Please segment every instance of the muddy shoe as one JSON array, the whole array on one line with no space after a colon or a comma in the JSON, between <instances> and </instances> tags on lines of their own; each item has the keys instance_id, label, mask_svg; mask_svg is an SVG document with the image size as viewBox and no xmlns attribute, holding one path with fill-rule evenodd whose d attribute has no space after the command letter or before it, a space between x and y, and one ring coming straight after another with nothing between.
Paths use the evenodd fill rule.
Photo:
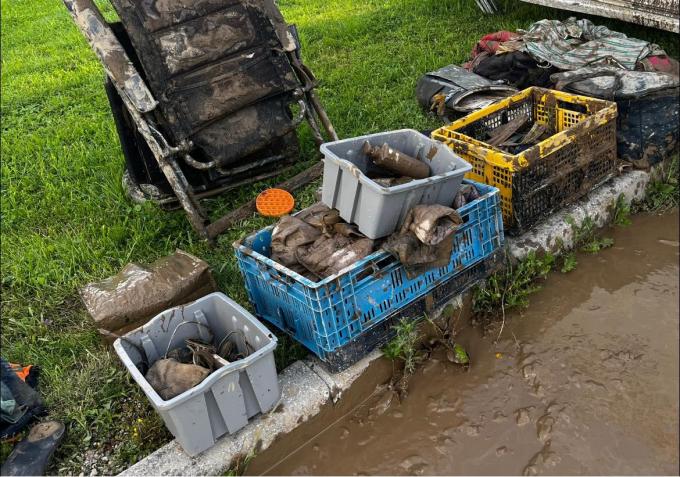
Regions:
<instances>
[{"instance_id":1,"label":"muddy shoe","mask_svg":"<svg viewBox=\"0 0 680 477\"><path fill-rule=\"evenodd\" d=\"M27 476L31 475L40 476L44 475L48 464L57 447L63 439L65 428L62 423L55 421L47 421L35 425L31 429L27 437L17 444L5 462L0 470L0 475L5 476Z\"/></svg>"},{"instance_id":2,"label":"muddy shoe","mask_svg":"<svg viewBox=\"0 0 680 477\"><path fill-rule=\"evenodd\" d=\"M153 364L145 376L146 379L163 400L169 400L178 395L192 388L202 382L210 373L209 369L197 365L180 363L173 359L160 359Z\"/></svg>"}]
</instances>

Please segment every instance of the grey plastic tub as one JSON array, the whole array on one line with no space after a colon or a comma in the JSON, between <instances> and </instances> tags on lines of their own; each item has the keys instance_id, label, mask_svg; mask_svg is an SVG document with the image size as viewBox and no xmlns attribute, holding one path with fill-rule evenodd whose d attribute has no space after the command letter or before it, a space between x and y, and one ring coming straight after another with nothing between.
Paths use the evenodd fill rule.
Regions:
<instances>
[{"instance_id":1,"label":"grey plastic tub","mask_svg":"<svg viewBox=\"0 0 680 477\"><path fill-rule=\"evenodd\" d=\"M328 206L337 209L344 220L356 224L359 230L368 237L374 239L389 235L399 228L411 207L421 204L438 204L450 206L461 185L464 176L472 167L443 143L431 139L415 130L404 129L336 141L322 144L320 149L324 157L324 171L321 201ZM402 152L429 164L432 173L430 177L391 187L383 187L364 175L376 167L362 151L363 143L368 140L374 146L380 146L385 143Z\"/></svg>"},{"instance_id":2,"label":"grey plastic tub","mask_svg":"<svg viewBox=\"0 0 680 477\"><path fill-rule=\"evenodd\" d=\"M276 337L252 315L222 293L212 293L189 304L170 309L158 315L141 327L116 340L113 346L124 365L144 392L171 432L188 455L195 455L211 447L221 435L235 432L245 426L250 418L257 414L270 410L280 398L280 393L273 353L277 343ZM144 362L143 349L150 365L171 350L184 344L184 340L190 338L208 341L212 338L211 331L218 342L230 333L236 336L235 342L242 354L246 349L241 336L251 345L250 353L246 358L231 363L214 371L195 387L167 401L162 400L137 367Z\"/></svg>"}]
</instances>

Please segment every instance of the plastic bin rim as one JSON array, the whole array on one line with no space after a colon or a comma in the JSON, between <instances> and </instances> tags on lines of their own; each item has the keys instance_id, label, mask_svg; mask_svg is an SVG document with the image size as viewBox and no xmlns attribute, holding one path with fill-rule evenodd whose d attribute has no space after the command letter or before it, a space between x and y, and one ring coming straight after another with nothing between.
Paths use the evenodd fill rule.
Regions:
<instances>
[{"instance_id":1,"label":"plastic bin rim","mask_svg":"<svg viewBox=\"0 0 680 477\"><path fill-rule=\"evenodd\" d=\"M327 153L331 154L335 154L328 150L328 146L359 140L375 136L375 133L361 136L324 143L319 147L323 155L322 161L331 161L340 165L356 174L360 182L368 187L381 194L385 195L414 189L426 184L438 183L455 174L459 174L461 170L465 173L469 172L472 168L470 164L461 158L454 152L447 148L445 150L452 153L457 164L454 170L441 174L421 179L416 179L404 184L388 187L382 186L366 176L361 170L348 160L333 157L329 157ZM413 132L433 142L433 145L438 148L441 143L413 129L399 129L401 130L386 131L383 133Z\"/></svg>"},{"instance_id":2,"label":"plastic bin rim","mask_svg":"<svg viewBox=\"0 0 680 477\"><path fill-rule=\"evenodd\" d=\"M275 349L278 341L275 335L269 330L255 317L237 303L221 292L213 292L189 303L170 308L160 313L143 325L127 333L121 338L117 338L114 343L114 348L121 359L125 357L123 363L138 384L146 394L153 397L155 407L163 410L172 408L185 401L203 393L206 387L210 386L224 375L247 367ZM251 323L269 338L270 342L245 358L227 365L213 372L197 385L190 389L168 400L162 399L130 359L122 344L122 339L134 333L153 321L159 320L164 313L181 308L190 304L209 297L214 297L225 302L234 308L252 319Z\"/></svg>"},{"instance_id":3,"label":"plastic bin rim","mask_svg":"<svg viewBox=\"0 0 680 477\"><path fill-rule=\"evenodd\" d=\"M376 251L364 258L342 269L337 273L317 282L313 282L307 278L263 255L249 247L245 246L243 242L248 239L253 237L261 231L273 229L274 224L247 235L245 238L233 242L233 247L245 255L249 255L262 262L282 272L301 283L307 288L316 289L323 287L339 279L342 275L371 261L383 258L391 254L381 249ZM477 182L467 179L463 179L463 183L475 185L485 192L477 199L464 205L460 210L464 212L467 208L471 208L477 205L491 196L499 193L499 189L493 186Z\"/></svg>"}]
</instances>

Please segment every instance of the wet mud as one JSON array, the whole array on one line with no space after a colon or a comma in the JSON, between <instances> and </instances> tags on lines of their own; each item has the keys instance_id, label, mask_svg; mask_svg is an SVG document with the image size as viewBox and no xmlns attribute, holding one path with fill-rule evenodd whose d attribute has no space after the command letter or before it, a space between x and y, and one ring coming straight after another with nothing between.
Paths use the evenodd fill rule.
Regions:
<instances>
[{"instance_id":1,"label":"wet mud","mask_svg":"<svg viewBox=\"0 0 680 477\"><path fill-rule=\"evenodd\" d=\"M304 425L255 458L247 469L248 474L300 475L389 474L678 474L678 312L678 212L663 216L636 216L631 227L608 230L607 235L615 238L615 246L596 255L578 255L578 268L569 274L552 273L544 289L532 296L528 311L508 314L502 337L495 345L494 329L484 336L478 328L466 328L457 339L468 350L472 365L466 370L449 362L442 351L420 367L410 382L408 395L402 402L377 388L368 399L353 399L360 404L342 416L327 411L311 421L315 432L306 432Z\"/></svg>"}]
</instances>

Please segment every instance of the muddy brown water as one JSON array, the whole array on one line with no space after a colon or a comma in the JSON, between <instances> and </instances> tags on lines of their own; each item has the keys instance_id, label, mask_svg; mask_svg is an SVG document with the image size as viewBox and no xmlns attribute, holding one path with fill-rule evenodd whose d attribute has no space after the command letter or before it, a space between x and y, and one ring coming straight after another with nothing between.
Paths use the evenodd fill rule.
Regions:
<instances>
[{"instance_id":1,"label":"muddy brown water","mask_svg":"<svg viewBox=\"0 0 680 477\"><path fill-rule=\"evenodd\" d=\"M327 411L279 441L250 462L248 474L526 474L678 474L678 312L678 213L661 216L636 216L631 227L608 230L607 235L615 238L615 246L596 255L579 255L577 269L569 274L553 273L542 291L532 295L530 308L521 313L509 314L501 340L494 345L495 335L482 336L478 328L467 328L458 339L467 348L473 361L468 372L448 362L440 353L419 368L410 382L408 396L400 403L378 388L361 404L349 409L344 418Z\"/></svg>"}]
</instances>

